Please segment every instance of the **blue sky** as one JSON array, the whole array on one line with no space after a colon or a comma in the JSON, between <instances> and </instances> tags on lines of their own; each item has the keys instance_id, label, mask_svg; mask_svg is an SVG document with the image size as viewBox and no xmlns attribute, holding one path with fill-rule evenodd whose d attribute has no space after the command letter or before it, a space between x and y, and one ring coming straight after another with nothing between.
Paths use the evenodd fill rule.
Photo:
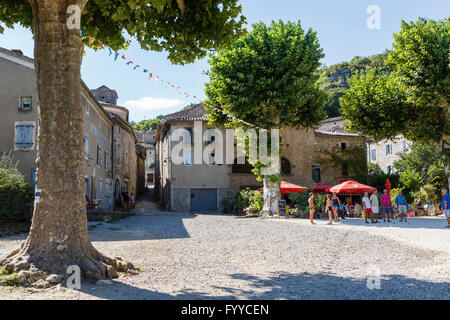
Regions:
<instances>
[{"instance_id":1,"label":"blue sky","mask_svg":"<svg viewBox=\"0 0 450 320\"><path fill-rule=\"evenodd\" d=\"M392 46L393 38L392 34L400 29L400 20L416 20L418 16L434 19L448 17L450 12L450 1L445 0L322 0L241 0L244 14L247 18L249 29L252 23L262 21L269 24L272 20L300 20L304 28L312 28L317 31L321 45L326 55L322 62L328 65L350 60L356 55L365 56L379 53ZM196 100L179 95L179 91L149 80L142 72L135 71L119 59L115 63L113 58L103 51L96 52L86 47L87 55L83 58L82 71L82 78L90 88L96 88L104 84L118 92L119 98L118 104L123 105L130 109L130 118L137 121L152 118L160 114L166 114L180 110L183 106ZM188 91L201 99L205 97L204 92L204 83L209 79L202 73L210 68L206 60L199 61L193 64L182 66L171 65L165 53L149 52L141 49L135 40L127 51L121 51L127 58L147 68L162 79L183 87L183 92ZM0 46L9 49L20 49L28 56L33 56L33 42L31 32L18 26L14 30L8 29L0 37ZM366 24L369 15L366 11L370 5L377 5L381 11L381 29L369 30Z\"/></svg>"}]
</instances>

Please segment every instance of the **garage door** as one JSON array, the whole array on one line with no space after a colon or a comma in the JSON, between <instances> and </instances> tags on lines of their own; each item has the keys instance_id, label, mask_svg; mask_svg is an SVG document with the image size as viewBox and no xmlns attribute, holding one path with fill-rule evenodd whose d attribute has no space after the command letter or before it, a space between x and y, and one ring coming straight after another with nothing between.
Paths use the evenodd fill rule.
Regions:
<instances>
[{"instance_id":1,"label":"garage door","mask_svg":"<svg viewBox=\"0 0 450 320\"><path fill-rule=\"evenodd\" d=\"M217 189L191 189L191 211L198 212L206 211L211 212L217 212Z\"/></svg>"}]
</instances>

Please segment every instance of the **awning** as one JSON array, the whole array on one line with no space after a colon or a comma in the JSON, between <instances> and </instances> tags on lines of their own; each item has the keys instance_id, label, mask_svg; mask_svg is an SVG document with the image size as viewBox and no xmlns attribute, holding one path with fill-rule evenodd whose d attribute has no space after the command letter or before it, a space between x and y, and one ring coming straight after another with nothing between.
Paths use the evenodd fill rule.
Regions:
<instances>
[{"instance_id":1,"label":"awning","mask_svg":"<svg viewBox=\"0 0 450 320\"><path fill-rule=\"evenodd\" d=\"M322 183L316 183L313 188L313 192L316 193L328 193L330 188L333 186Z\"/></svg>"},{"instance_id":2,"label":"awning","mask_svg":"<svg viewBox=\"0 0 450 320\"><path fill-rule=\"evenodd\" d=\"M369 193L376 191L377 189L360 183L355 181L347 181L330 188L329 192L331 193L348 194L362 194L365 192L371 192Z\"/></svg>"},{"instance_id":3,"label":"awning","mask_svg":"<svg viewBox=\"0 0 450 320\"><path fill-rule=\"evenodd\" d=\"M286 194L294 193L298 193L307 192L309 189L306 187L299 186L285 181L281 181L280 186L282 196L284 196ZM263 192L263 188L258 189L262 192Z\"/></svg>"}]
</instances>

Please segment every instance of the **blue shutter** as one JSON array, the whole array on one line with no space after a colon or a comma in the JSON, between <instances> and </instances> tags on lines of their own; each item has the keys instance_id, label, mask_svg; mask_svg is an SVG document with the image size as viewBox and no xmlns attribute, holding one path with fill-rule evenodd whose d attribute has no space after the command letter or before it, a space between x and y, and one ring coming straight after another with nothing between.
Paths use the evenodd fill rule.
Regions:
<instances>
[{"instance_id":1,"label":"blue shutter","mask_svg":"<svg viewBox=\"0 0 450 320\"><path fill-rule=\"evenodd\" d=\"M36 168L32 168L31 177L31 185L35 186L33 185L35 185L36 175Z\"/></svg>"},{"instance_id":2,"label":"blue shutter","mask_svg":"<svg viewBox=\"0 0 450 320\"><path fill-rule=\"evenodd\" d=\"M35 125L27 124L25 126L25 145L28 147L32 147L33 145L33 130L34 126Z\"/></svg>"},{"instance_id":3,"label":"blue shutter","mask_svg":"<svg viewBox=\"0 0 450 320\"><path fill-rule=\"evenodd\" d=\"M32 147L33 145L33 131L34 125L32 124L17 124L16 127L16 142L15 142L17 147Z\"/></svg>"}]
</instances>

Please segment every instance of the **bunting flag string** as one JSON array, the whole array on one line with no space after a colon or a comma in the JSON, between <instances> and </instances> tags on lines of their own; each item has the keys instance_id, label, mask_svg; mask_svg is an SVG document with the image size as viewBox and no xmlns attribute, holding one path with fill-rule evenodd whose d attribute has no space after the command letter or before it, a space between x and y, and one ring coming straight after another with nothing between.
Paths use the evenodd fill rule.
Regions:
<instances>
[{"instance_id":1,"label":"bunting flag string","mask_svg":"<svg viewBox=\"0 0 450 320\"><path fill-rule=\"evenodd\" d=\"M192 98L200 102L202 101L196 96L186 91L181 91L182 87L168 81L165 81L157 75L155 75L147 68L142 67L142 73L149 73L148 81L154 79L156 83L159 83L168 87L178 90L180 95L183 94L187 98ZM228 113L216 107L212 108L219 114L225 115L229 119L234 120L246 126L258 129L264 129L243 120L239 119ZM108 47L106 49L103 43L95 39L89 35L84 35L88 37L89 45L90 46L96 41L106 53L110 56L112 55L112 52L114 52L114 62L116 62L121 53L114 51ZM142 66L136 63L133 68L134 72L135 71ZM135 63L129 59L126 65L130 66ZM127 62L127 59L123 53L120 57ZM80 29L80 36L83 37L83 33ZM270 128L268 131L270 132Z\"/></svg>"}]
</instances>

